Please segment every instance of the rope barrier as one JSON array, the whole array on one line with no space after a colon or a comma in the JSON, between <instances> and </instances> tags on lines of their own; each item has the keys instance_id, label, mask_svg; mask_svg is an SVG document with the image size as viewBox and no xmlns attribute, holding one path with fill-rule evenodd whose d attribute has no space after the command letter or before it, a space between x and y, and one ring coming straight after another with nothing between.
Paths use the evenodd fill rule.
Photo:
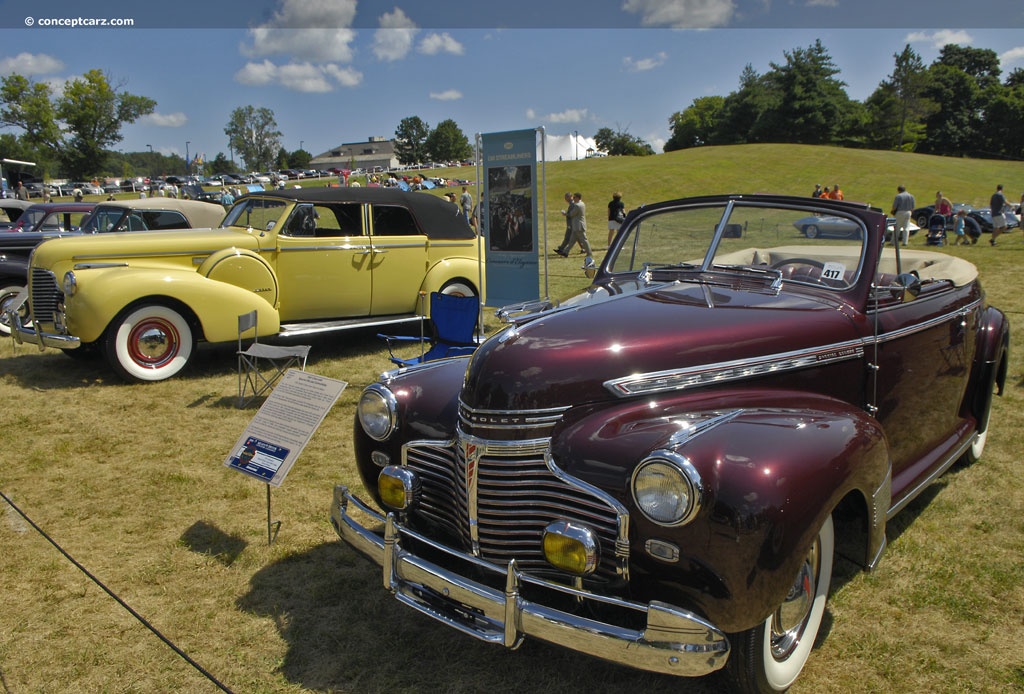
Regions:
<instances>
[{"instance_id":1,"label":"rope barrier","mask_svg":"<svg viewBox=\"0 0 1024 694\"><path fill-rule=\"evenodd\" d=\"M0 490L0 497L38 533L69 561L144 626L156 636L179 656L221 690L229 694L233 694L231 690L165 636L154 626L120 597L116 594L66 551L40 527L7 496Z\"/></svg>"}]
</instances>

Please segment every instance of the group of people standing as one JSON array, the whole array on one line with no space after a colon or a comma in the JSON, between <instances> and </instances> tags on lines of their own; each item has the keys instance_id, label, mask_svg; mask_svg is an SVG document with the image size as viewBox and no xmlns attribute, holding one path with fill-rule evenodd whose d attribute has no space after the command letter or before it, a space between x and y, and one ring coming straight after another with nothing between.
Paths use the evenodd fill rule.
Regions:
<instances>
[{"instance_id":1,"label":"group of people standing","mask_svg":"<svg viewBox=\"0 0 1024 694\"><path fill-rule=\"evenodd\" d=\"M976 238L969 242L967 238L966 229L967 211L963 208L955 211L951 202L942 192L938 190L933 206L933 214L941 215L945 219L946 227L952 226L954 237L953 245L966 245L976 242ZM914 196L908 192L904 185L899 185L892 205L891 214L895 219L895 233L903 245L909 244L909 225L913 211L916 206ZM1007 230L1006 212L1013 209L1006 198L1002 184L998 184L995 191L990 198L989 205L992 223L992 232L989 242L994 247L999 236ZM1020 202L1024 206L1024 194Z\"/></svg>"},{"instance_id":2,"label":"group of people standing","mask_svg":"<svg viewBox=\"0 0 1024 694\"><path fill-rule=\"evenodd\" d=\"M814 198L821 198L839 200L844 200L844 196L839 184L835 184L831 189L827 186L822 188L821 184L816 184L811 196Z\"/></svg>"}]
</instances>

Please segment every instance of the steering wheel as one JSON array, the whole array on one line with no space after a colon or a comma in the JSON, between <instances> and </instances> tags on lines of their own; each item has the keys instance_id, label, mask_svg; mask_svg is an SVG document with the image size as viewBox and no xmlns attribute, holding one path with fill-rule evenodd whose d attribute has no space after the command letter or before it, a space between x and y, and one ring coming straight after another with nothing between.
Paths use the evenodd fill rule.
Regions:
<instances>
[{"instance_id":1,"label":"steering wheel","mask_svg":"<svg viewBox=\"0 0 1024 694\"><path fill-rule=\"evenodd\" d=\"M790 271L789 276L792 279L820 282L822 281L822 273L824 269L824 262L810 258L799 257L780 260L769 266L773 269L780 270L787 266L793 266L794 269ZM796 276L796 268L800 266L815 268L816 272L806 271L802 272L800 276Z\"/></svg>"}]
</instances>

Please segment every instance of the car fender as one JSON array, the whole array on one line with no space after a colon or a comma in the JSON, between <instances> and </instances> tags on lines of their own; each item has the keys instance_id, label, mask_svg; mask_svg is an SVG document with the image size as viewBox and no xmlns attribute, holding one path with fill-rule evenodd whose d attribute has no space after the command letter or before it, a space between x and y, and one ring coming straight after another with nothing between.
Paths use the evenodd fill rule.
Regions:
<instances>
[{"instance_id":1,"label":"car fender","mask_svg":"<svg viewBox=\"0 0 1024 694\"><path fill-rule=\"evenodd\" d=\"M828 515L850 494L855 494L869 518L864 556L868 561L884 548L885 515L889 507L890 461L886 439L880 425L867 413L837 399L815 394L767 390L720 391L706 397L678 396L618 404L612 408L594 406L580 418L568 416L552 442L552 461L566 472L616 495L630 511L631 564L639 575L661 576L652 598L692 604L727 632L741 631L760 623L787 595L799 565ZM687 459L701 477L701 507L695 518L683 526L668 527L653 523L639 512L630 494L630 478L637 464L655 451L670 451ZM650 539L675 547L679 554L674 561L660 557L644 549Z\"/></svg>"},{"instance_id":2,"label":"car fender","mask_svg":"<svg viewBox=\"0 0 1024 694\"><path fill-rule=\"evenodd\" d=\"M238 339L238 315L257 309L260 335L275 335L280 329L278 312L259 295L242 288L207 278L195 272L169 269L156 272L149 268L117 267L82 269L75 272L79 290L66 301L68 331L87 344L101 338L108 325L125 307L146 301L154 303L176 303L187 308L198 321L202 337L211 342L224 342Z\"/></svg>"},{"instance_id":3,"label":"car fender","mask_svg":"<svg viewBox=\"0 0 1024 694\"><path fill-rule=\"evenodd\" d=\"M236 286L259 295L271 306L277 307L279 298L279 284L273 267L261 255L248 249L230 248L212 254L204 260L197 271L201 275L213 280Z\"/></svg>"},{"instance_id":4,"label":"car fender","mask_svg":"<svg viewBox=\"0 0 1024 694\"><path fill-rule=\"evenodd\" d=\"M422 282L420 290L428 296L431 292L438 291L450 280L461 278L471 283L483 303L486 304L485 284L483 279L484 269L483 264L469 257L449 257L441 260L433 264L426 273Z\"/></svg>"},{"instance_id":5,"label":"car fender","mask_svg":"<svg viewBox=\"0 0 1024 694\"><path fill-rule=\"evenodd\" d=\"M388 440L376 441L365 434L359 421L358 410L354 417L354 444L356 464L364 486L377 503L381 504L377 489L377 477L381 468L370 461L374 452L385 455L391 464L399 464L402 459L402 444L409 441L428 439L445 441L453 439L459 415L458 397L470 357L463 356L428 362L421 365L389 371L382 375L378 384L384 386L394 394L396 403L398 428Z\"/></svg>"},{"instance_id":6,"label":"car fender","mask_svg":"<svg viewBox=\"0 0 1024 694\"><path fill-rule=\"evenodd\" d=\"M1002 395L1004 390L1010 341L1010 325L1004 313L990 306L985 308L980 318L977 334L977 341L974 362L965 400L965 407L968 413L975 417L981 427L987 426L987 418L983 415L989 410L994 392Z\"/></svg>"}]
</instances>

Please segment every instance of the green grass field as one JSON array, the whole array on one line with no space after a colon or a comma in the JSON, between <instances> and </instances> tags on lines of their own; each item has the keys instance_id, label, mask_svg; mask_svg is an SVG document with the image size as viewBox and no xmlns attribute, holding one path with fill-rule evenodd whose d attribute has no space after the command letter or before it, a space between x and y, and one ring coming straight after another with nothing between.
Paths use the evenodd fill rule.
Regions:
<instances>
[{"instance_id":1,"label":"green grass field","mask_svg":"<svg viewBox=\"0 0 1024 694\"><path fill-rule=\"evenodd\" d=\"M339 481L358 487L351 454L352 414L361 389L390 367L386 351L371 331L318 338L313 344L308 370L349 384L281 488L273 490L273 518L282 522L276 544L267 546L265 486L222 466L225 456L255 412L233 408L237 389L234 345L204 345L187 376L149 385L122 385L102 363L69 359L61 353L0 341L0 392L6 416L0 462L0 489L72 555L217 679L236 692L618 692L718 692L723 683L715 677L693 681L645 675L531 641L514 653L476 642L399 606L383 588L378 570L337 541L326 517L332 488ZM887 551L877 571L864 575L840 560L821 641L793 692L995 692L1024 691L1024 499L1019 452L1024 446L1024 356L1014 350L1005 395L996 401L987 449L979 464L954 468L889 524ZM840 184L848 198L887 208L901 182L925 205L939 189L954 201L982 205L1000 181L1014 200L1024 188L1024 164L787 145L696 149L644 158L611 158L551 163L545 171L549 249L560 240L565 224L559 212L566 189L584 192L594 246L605 246L605 204L618 189L629 207L685 195L727 192L809 194L815 183ZM0 500L0 690L7 692L214 692L216 688L77 570L7 505ZM1019 280L1024 259L1022 232L1016 229L997 247L941 248L977 263L989 301L1006 312L1016 331L1024 309ZM549 254L550 296L564 297L586 286L577 255L565 260ZM920 393L922 416L927 416L929 393Z\"/></svg>"}]
</instances>

